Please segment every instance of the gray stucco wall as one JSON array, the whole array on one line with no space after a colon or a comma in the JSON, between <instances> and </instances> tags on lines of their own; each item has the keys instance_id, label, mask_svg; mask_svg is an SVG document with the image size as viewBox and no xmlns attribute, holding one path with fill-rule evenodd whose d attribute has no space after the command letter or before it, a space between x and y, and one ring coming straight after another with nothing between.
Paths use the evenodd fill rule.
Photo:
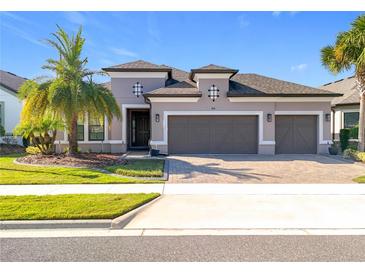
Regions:
<instances>
[{"instance_id":1,"label":"gray stucco wall","mask_svg":"<svg viewBox=\"0 0 365 274\"><path fill-rule=\"evenodd\" d=\"M159 124L152 118L151 125L152 132L151 137L152 143L156 142L161 143L153 147L159 148L163 153L169 152L166 145L161 142L167 142L164 132L164 113L169 112L184 111L188 116L190 112L202 111L219 114L219 112L232 111L263 111L262 119L263 127L261 144L259 144L259 154L275 154L275 126L275 111L319 111L323 112L323 140L331 140L331 130L330 132L331 123L325 120L325 114L330 112L330 102L305 102L299 103L287 102L283 103L265 102L230 102L226 95L228 88L228 81L223 79L215 80L207 79L199 81L199 88L203 94L201 98L196 103L190 102L170 103L172 102L152 102L151 113L153 118L157 114L161 115ZM214 103L208 96L207 90L214 83L220 90L220 96ZM318 139L318 153L327 153L328 144L320 144ZM273 114L272 123L265 120L268 113Z\"/></svg>"}]
</instances>

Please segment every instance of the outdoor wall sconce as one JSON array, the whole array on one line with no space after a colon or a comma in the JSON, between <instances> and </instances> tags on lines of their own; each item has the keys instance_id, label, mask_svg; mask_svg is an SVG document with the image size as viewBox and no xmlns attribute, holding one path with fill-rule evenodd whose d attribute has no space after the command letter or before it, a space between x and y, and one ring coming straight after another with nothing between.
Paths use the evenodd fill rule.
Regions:
<instances>
[{"instance_id":1,"label":"outdoor wall sconce","mask_svg":"<svg viewBox=\"0 0 365 274\"><path fill-rule=\"evenodd\" d=\"M160 122L160 116L157 112L157 114L155 114L155 122L158 123Z\"/></svg>"},{"instance_id":2,"label":"outdoor wall sconce","mask_svg":"<svg viewBox=\"0 0 365 274\"><path fill-rule=\"evenodd\" d=\"M208 97L212 99L213 103L219 96L219 89L213 84L208 90Z\"/></svg>"},{"instance_id":3,"label":"outdoor wall sconce","mask_svg":"<svg viewBox=\"0 0 365 274\"><path fill-rule=\"evenodd\" d=\"M272 122L272 115L273 114L269 113L267 115L267 122Z\"/></svg>"},{"instance_id":4,"label":"outdoor wall sconce","mask_svg":"<svg viewBox=\"0 0 365 274\"><path fill-rule=\"evenodd\" d=\"M325 116L325 121L329 122L331 119L331 114L330 113L326 113Z\"/></svg>"},{"instance_id":5,"label":"outdoor wall sconce","mask_svg":"<svg viewBox=\"0 0 365 274\"><path fill-rule=\"evenodd\" d=\"M143 87L138 81L137 83L133 85L133 94L138 98L142 93L143 95Z\"/></svg>"}]
</instances>

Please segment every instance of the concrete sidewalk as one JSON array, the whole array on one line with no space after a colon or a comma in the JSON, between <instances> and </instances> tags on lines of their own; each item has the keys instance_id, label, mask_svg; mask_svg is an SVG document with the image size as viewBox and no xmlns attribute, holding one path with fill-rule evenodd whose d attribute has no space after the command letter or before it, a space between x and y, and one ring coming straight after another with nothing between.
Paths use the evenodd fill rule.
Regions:
<instances>
[{"instance_id":1,"label":"concrete sidewalk","mask_svg":"<svg viewBox=\"0 0 365 274\"><path fill-rule=\"evenodd\" d=\"M136 215L123 229L167 230L169 229L184 230L209 229L365 229L365 219L363 215L365 211L365 195L165 195Z\"/></svg>"},{"instance_id":2,"label":"concrete sidewalk","mask_svg":"<svg viewBox=\"0 0 365 274\"><path fill-rule=\"evenodd\" d=\"M164 184L77 184L55 185L0 185L0 195L39 195L72 194L88 194L111 193L121 194L124 193L150 193L152 192L169 195L186 194L215 195L228 194L273 195L288 195L292 194L313 195L319 195L323 194L334 195L365 195L365 184L273 184L221 184L217 183L209 184L171 184L168 183Z\"/></svg>"},{"instance_id":3,"label":"concrete sidewalk","mask_svg":"<svg viewBox=\"0 0 365 274\"><path fill-rule=\"evenodd\" d=\"M64 185L56 184L54 185L0 185L0 195L46 195L69 194L92 194L111 193L115 194L132 193L162 193L165 184L66 184Z\"/></svg>"}]
</instances>

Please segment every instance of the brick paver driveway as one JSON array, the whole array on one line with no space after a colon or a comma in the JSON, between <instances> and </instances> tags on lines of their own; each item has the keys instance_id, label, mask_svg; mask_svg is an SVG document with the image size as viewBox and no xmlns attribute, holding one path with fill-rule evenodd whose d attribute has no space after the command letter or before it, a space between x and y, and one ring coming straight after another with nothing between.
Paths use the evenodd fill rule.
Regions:
<instances>
[{"instance_id":1,"label":"brick paver driveway","mask_svg":"<svg viewBox=\"0 0 365 274\"><path fill-rule=\"evenodd\" d=\"M365 165L344 161L340 159L319 155L276 155L272 156L264 155L173 155L168 157L169 161L169 183L354 183L352 179L361 175L365 175Z\"/></svg>"}]
</instances>

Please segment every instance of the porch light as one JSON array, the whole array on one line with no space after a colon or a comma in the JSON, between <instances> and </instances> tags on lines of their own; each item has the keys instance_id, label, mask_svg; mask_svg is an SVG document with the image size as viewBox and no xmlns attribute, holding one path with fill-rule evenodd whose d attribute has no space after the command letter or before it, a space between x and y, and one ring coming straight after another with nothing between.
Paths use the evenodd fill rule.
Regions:
<instances>
[{"instance_id":1,"label":"porch light","mask_svg":"<svg viewBox=\"0 0 365 274\"><path fill-rule=\"evenodd\" d=\"M330 113L326 113L325 115L325 119L328 123L331 119L331 114Z\"/></svg>"},{"instance_id":2,"label":"porch light","mask_svg":"<svg viewBox=\"0 0 365 274\"><path fill-rule=\"evenodd\" d=\"M213 103L219 96L219 89L213 84L208 90L208 97L212 99Z\"/></svg>"},{"instance_id":3,"label":"porch light","mask_svg":"<svg viewBox=\"0 0 365 274\"><path fill-rule=\"evenodd\" d=\"M157 112L157 114L155 114L155 122L158 123L160 122L160 116Z\"/></svg>"},{"instance_id":4,"label":"porch light","mask_svg":"<svg viewBox=\"0 0 365 274\"><path fill-rule=\"evenodd\" d=\"M133 85L133 94L138 98L142 93L143 95L143 87L138 81L137 83Z\"/></svg>"},{"instance_id":5,"label":"porch light","mask_svg":"<svg viewBox=\"0 0 365 274\"><path fill-rule=\"evenodd\" d=\"M267 122L272 122L272 115L273 114L269 113L267 115Z\"/></svg>"}]
</instances>

